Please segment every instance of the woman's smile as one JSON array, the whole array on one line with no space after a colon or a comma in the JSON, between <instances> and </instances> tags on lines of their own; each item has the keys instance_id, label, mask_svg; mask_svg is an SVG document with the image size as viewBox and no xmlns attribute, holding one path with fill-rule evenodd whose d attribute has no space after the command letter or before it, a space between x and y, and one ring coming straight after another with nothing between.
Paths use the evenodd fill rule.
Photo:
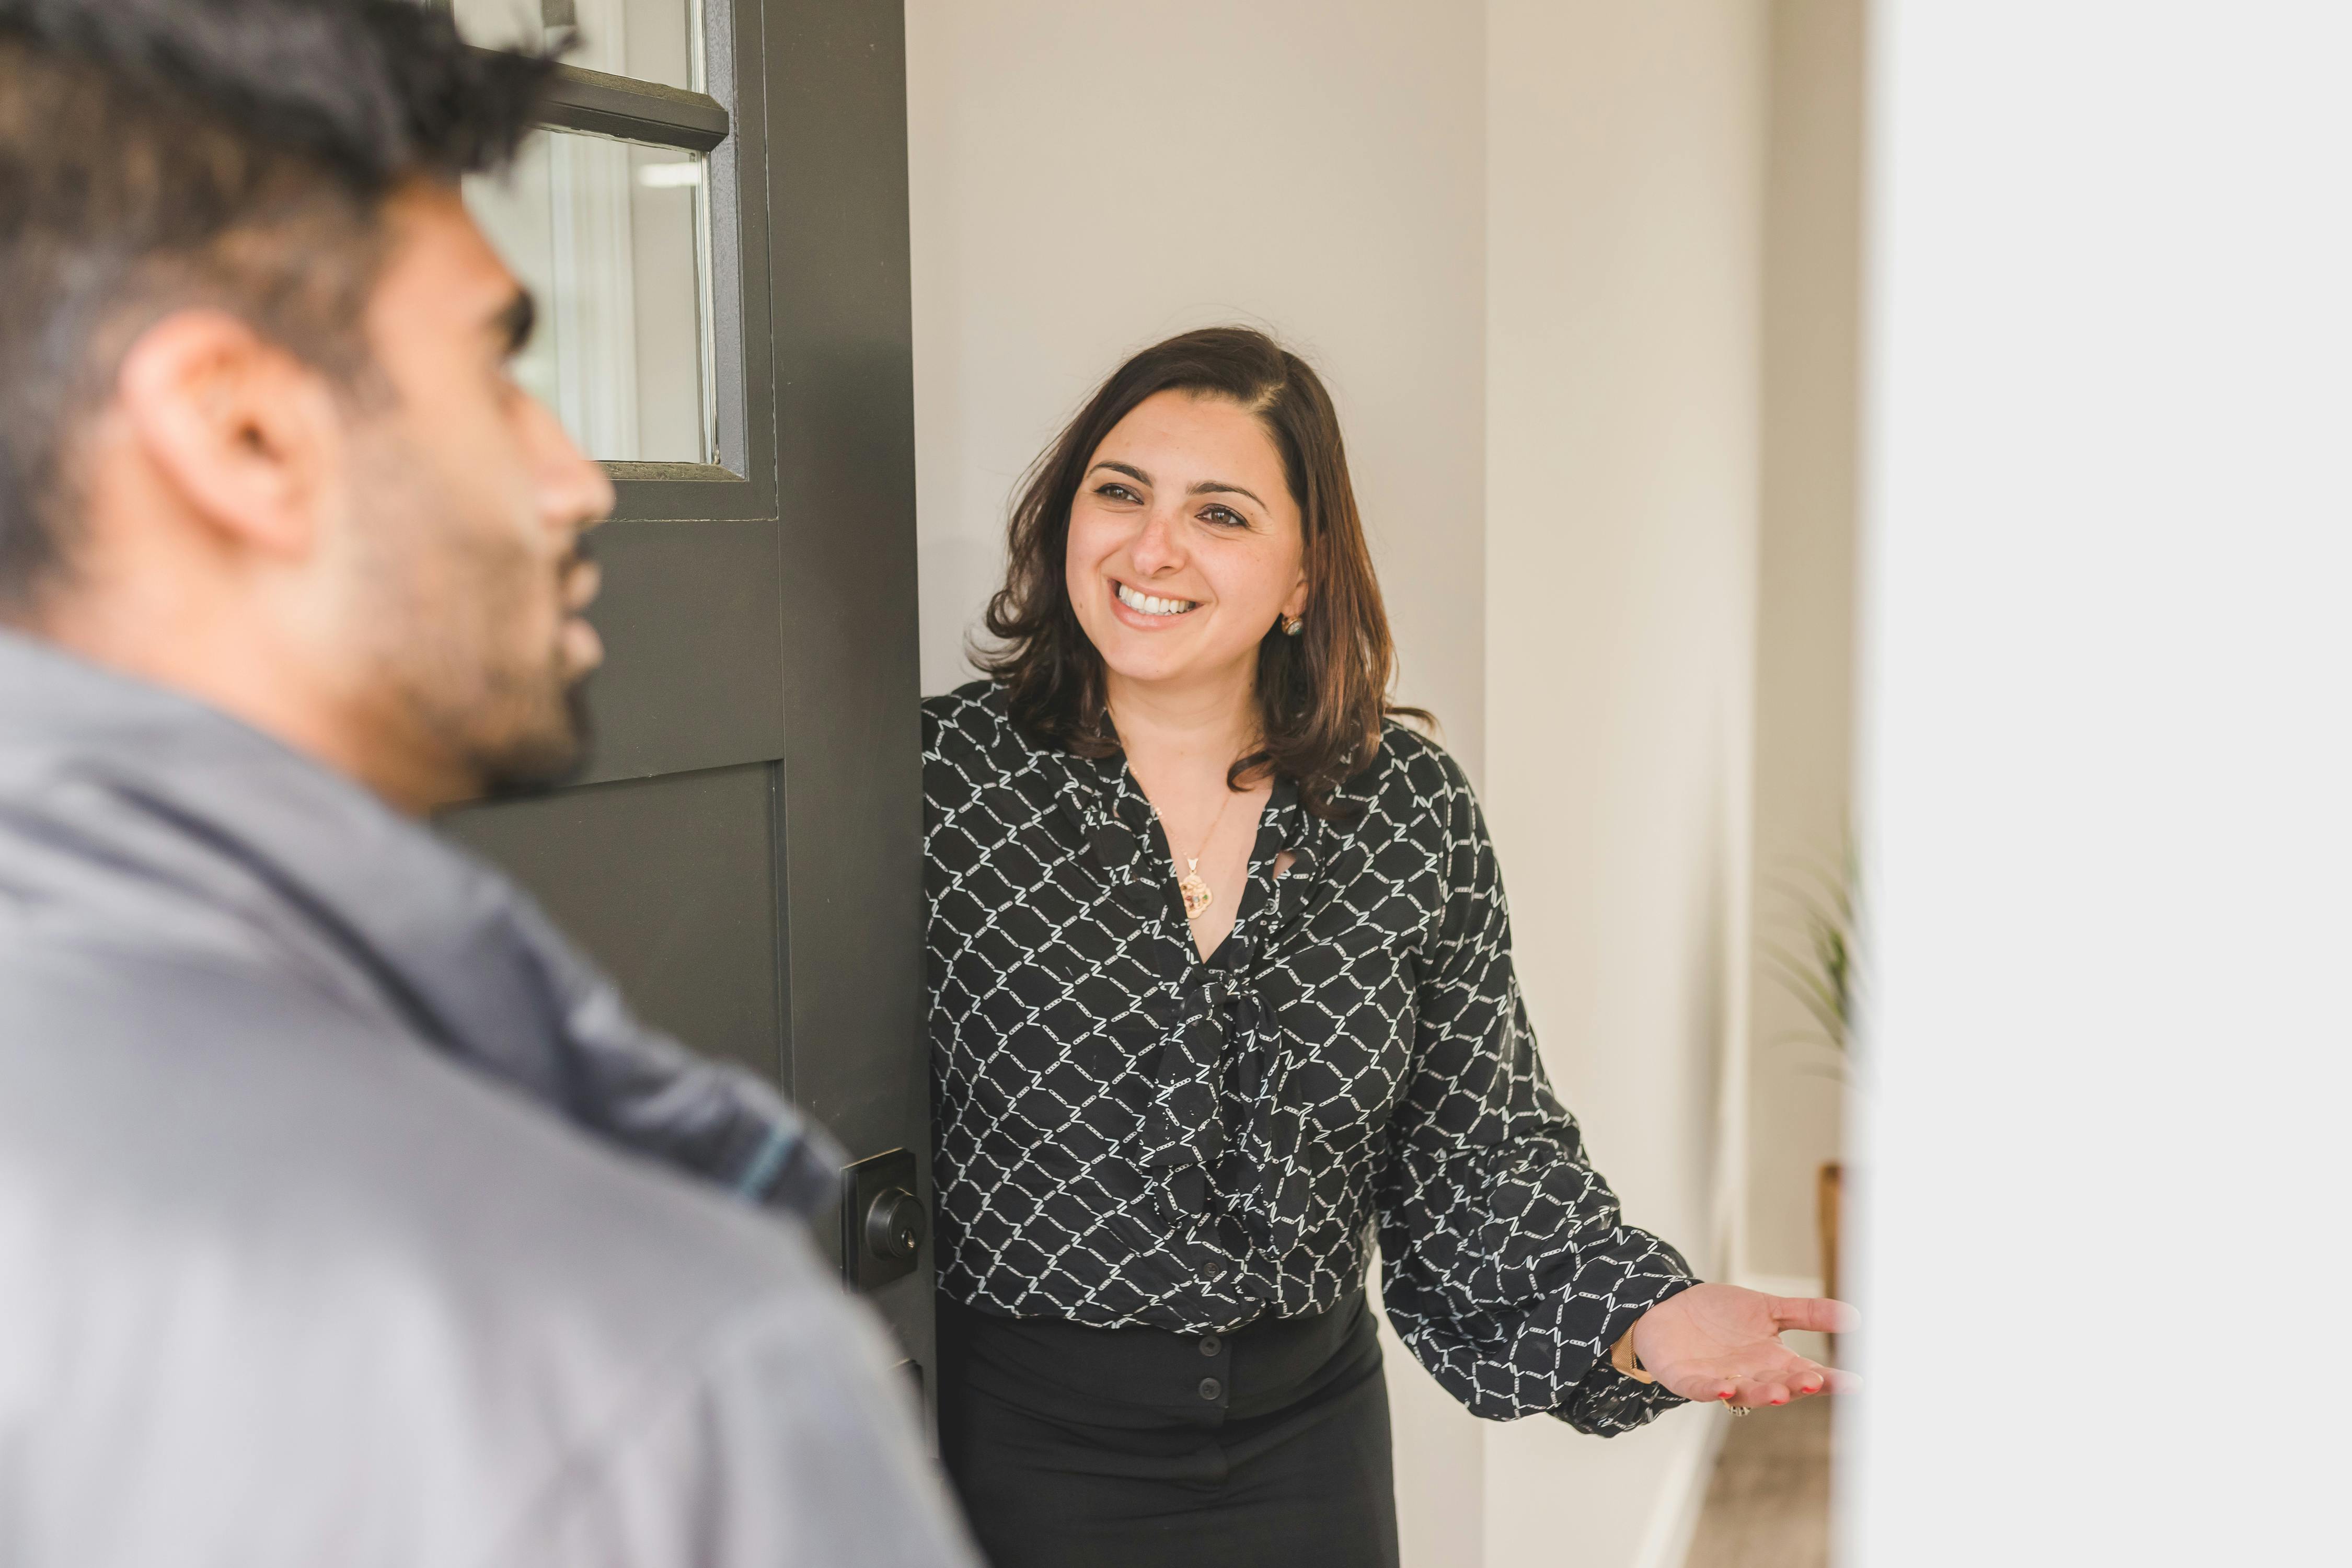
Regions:
<instances>
[{"instance_id":1,"label":"woman's smile","mask_svg":"<svg viewBox=\"0 0 2352 1568\"><path fill-rule=\"evenodd\" d=\"M1065 603L1102 663L1102 697L1115 708L1131 703L1145 688L1164 698L1214 689L1246 706L1261 645L1278 620L1299 613L1306 601L1304 527L1281 448L1260 412L1236 397L1176 386L1150 395L1128 409L1077 462L1068 500L1055 501L1066 522L1060 541Z\"/></svg>"},{"instance_id":2,"label":"woman's smile","mask_svg":"<svg viewBox=\"0 0 2352 1568\"><path fill-rule=\"evenodd\" d=\"M1175 624L1179 619L1200 606L1202 601L1150 595L1113 577L1111 584L1115 612L1121 622L1146 630L1160 630Z\"/></svg>"}]
</instances>

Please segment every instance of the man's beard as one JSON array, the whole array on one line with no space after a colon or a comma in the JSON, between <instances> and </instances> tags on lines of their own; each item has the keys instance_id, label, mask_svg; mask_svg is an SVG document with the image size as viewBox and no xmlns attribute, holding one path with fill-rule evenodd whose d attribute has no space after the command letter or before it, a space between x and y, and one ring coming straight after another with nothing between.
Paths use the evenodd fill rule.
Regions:
<instances>
[{"instance_id":1,"label":"man's beard","mask_svg":"<svg viewBox=\"0 0 2352 1568\"><path fill-rule=\"evenodd\" d=\"M467 756L487 800L500 800L534 796L575 781L586 772L592 758L593 717L588 696L589 676L564 682L559 662L553 677L560 689L560 720L510 732L486 744L478 742Z\"/></svg>"},{"instance_id":2,"label":"man's beard","mask_svg":"<svg viewBox=\"0 0 2352 1568\"><path fill-rule=\"evenodd\" d=\"M368 528L374 592L367 615L382 633L378 665L395 725L471 787L476 798L506 798L542 792L578 778L587 766L591 729L585 675L572 674L563 650L565 586L585 551L551 563L498 526L467 527L463 500L425 481L425 465L410 463L399 479L377 488ZM535 650L513 645L516 631L551 610L555 624L549 645Z\"/></svg>"},{"instance_id":3,"label":"man's beard","mask_svg":"<svg viewBox=\"0 0 2352 1568\"><path fill-rule=\"evenodd\" d=\"M488 799L503 799L542 793L578 778L588 767L592 727L587 677L571 674L562 649L563 616L558 616L556 640L538 660L501 659L496 638L511 605L526 596L524 585L536 573L482 551L469 551L466 558L473 567L489 624L478 625L471 668L446 668L446 685L419 710ZM580 558L576 555L556 565L557 595Z\"/></svg>"}]
</instances>

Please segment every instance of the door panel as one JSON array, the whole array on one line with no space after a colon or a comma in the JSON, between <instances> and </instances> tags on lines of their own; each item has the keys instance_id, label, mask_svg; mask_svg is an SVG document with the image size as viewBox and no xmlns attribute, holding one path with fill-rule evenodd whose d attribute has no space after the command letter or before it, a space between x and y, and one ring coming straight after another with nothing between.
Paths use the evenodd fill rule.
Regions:
<instances>
[{"instance_id":1,"label":"door panel","mask_svg":"<svg viewBox=\"0 0 2352 1568\"><path fill-rule=\"evenodd\" d=\"M774 768L762 763L566 790L544 799L463 811L445 819L445 830L529 886L558 924L616 980L637 1015L707 1053L736 1060L778 1081L781 1003L774 985L779 922L771 846Z\"/></svg>"},{"instance_id":2,"label":"door panel","mask_svg":"<svg viewBox=\"0 0 2352 1568\"><path fill-rule=\"evenodd\" d=\"M706 155L709 354L715 440L709 463L611 461L617 517L591 539L606 583L593 614L608 655L589 692L597 749L585 781L546 797L452 813L446 831L510 870L621 984L638 1013L696 1048L744 1062L774 1080L859 1161L900 1147L913 1153L919 1198L929 1205L929 1077L923 1031L919 740L903 37L901 0L703 0L699 89L571 71L560 81L551 123ZM869 1294L919 1368L932 1361L932 1258L927 1235L915 1269ZM576 254L593 241L609 300L631 297L614 281L634 255L614 227L550 223L545 288L591 274ZM624 363L617 326L571 363ZM827 1215L814 1239L837 1258L843 1226ZM564 394L580 409L602 408L593 386ZM468 194L495 216L497 192Z\"/></svg>"},{"instance_id":3,"label":"door panel","mask_svg":"<svg viewBox=\"0 0 2352 1568\"><path fill-rule=\"evenodd\" d=\"M590 549L604 572L604 585L591 617L606 642L607 658L589 689L595 749L587 783L780 758L784 754L785 668L781 616L782 566L779 525L772 521L610 521L590 536Z\"/></svg>"}]
</instances>

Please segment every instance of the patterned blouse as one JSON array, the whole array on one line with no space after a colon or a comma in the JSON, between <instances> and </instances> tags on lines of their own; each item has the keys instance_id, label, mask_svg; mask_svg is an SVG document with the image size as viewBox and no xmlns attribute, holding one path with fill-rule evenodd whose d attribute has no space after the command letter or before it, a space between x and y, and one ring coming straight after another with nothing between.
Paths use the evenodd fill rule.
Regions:
<instances>
[{"instance_id":1,"label":"patterned blouse","mask_svg":"<svg viewBox=\"0 0 2352 1568\"><path fill-rule=\"evenodd\" d=\"M1343 820L1317 819L1280 781L1265 811L1233 931L1206 962L1198 957L1157 816L1124 764L1040 746L1013 728L1001 690L981 681L924 704L928 938L941 1289L987 1313L1204 1333L1329 1310L1363 1283L1375 1237L1383 1264L1382 1301L1403 1342L1449 1392L1483 1417L1551 1413L1589 1432L1615 1433L1643 1422L1675 1397L1615 1372L1607 1352L1643 1311L1692 1282L1674 1248L1622 1221L1613 1193L1585 1159L1578 1127L1548 1087L1514 973L1504 893L1482 816L1458 764L1429 740L1391 723L1373 763L1339 791Z\"/></svg>"}]
</instances>

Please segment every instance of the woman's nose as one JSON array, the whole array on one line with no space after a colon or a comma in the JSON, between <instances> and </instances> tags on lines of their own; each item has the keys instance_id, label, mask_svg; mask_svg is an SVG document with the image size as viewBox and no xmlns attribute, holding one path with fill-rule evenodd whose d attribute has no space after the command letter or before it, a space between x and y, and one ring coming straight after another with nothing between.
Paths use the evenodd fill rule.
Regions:
<instances>
[{"instance_id":1,"label":"woman's nose","mask_svg":"<svg viewBox=\"0 0 2352 1568\"><path fill-rule=\"evenodd\" d=\"M1180 567L1184 562L1174 516L1156 509L1146 515L1141 531L1130 546L1129 554L1138 573L1148 575Z\"/></svg>"}]
</instances>

